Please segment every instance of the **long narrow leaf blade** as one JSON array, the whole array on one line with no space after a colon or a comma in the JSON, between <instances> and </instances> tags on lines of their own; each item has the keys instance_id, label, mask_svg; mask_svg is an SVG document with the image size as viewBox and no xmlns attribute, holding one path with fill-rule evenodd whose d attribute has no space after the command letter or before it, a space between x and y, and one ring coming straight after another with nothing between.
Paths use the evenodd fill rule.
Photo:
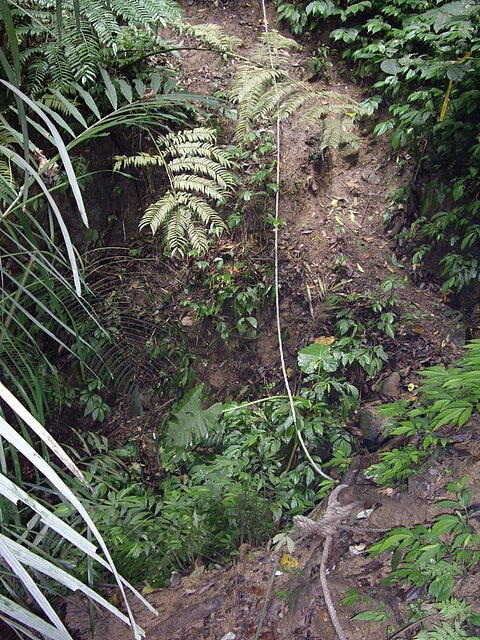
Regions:
<instances>
[{"instance_id":1,"label":"long narrow leaf blade","mask_svg":"<svg viewBox=\"0 0 480 640\"><path fill-rule=\"evenodd\" d=\"M41 108L16 87L7 81L0 79L1 83L16 94L24 102L45 122L49 130L57 148L61 158L73 193L84 224L88 227L88 220L85 207L78 182L75 174L69 154L63 141L57 129L51 120L45 114Z\"/></svg>"}]
</instances>

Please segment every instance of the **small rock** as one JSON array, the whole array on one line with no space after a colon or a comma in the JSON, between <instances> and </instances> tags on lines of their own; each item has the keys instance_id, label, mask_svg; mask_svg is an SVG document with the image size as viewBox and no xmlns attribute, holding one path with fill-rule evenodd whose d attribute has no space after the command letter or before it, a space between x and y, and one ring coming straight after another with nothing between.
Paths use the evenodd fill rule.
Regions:
<instances>
[{"instance_id":1,"label":"small rock","mask_svg":"<svg viewBox=\"0 0 480 640\"><path fill-rule=\"evenodd\" d=\"M408 492L411 494L421 498L426 498L432 495L434 491L436 478L428 472L427 473L415 475L408 478Z\"/></svg>"},{"instance_id":2,"label":"small rock","mask_svg":"<svg viewBox=\"0 0 480 640\"><path fill-rule=\"evenodd\" d=\"M357 412L358 425L363 434L363 440L368 449L372 451L376 449L380 445L384 438L384 433L381 427L388 422L388 419L380 415L378 406L370 405L366 405Z\"/></svg>"},{"instance_id":3,"label":"small rock","mask_svg":"<svg viewBox=\"0 0 480 640\"><path fill-rule=\"evenodd\" d=\"M377 185L380 184L381 180L380 176L378 175L376 171L369 169L367 169L363 171L362 175L362 179L366 181L368 183L373 185Z\"/></svg>"},{"instance_id":4,"label":"small rock","mask_svg":"<svg viewBox=\"0 0 480 640\"><path fill-rule=\"evenodd\" d=\"M401 380L400 376L398 372L393 372L389 375L388 375L375 385L374 390L384 396L391 398L398 398L401 393Z\"/></svg>"}]
</instances>

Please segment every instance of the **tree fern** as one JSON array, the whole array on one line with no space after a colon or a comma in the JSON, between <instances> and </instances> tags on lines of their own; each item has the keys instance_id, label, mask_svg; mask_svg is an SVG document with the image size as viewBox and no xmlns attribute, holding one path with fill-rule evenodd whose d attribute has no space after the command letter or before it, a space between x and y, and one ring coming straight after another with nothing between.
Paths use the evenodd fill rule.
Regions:
<instances>
[{"instance_id":1,"label":"tree fern","mask_svg":"<svg viewBox=\"0 0 480 640\"><path fill-rule=\"evenodd\" d=\"M208 247L208 234L219 236L225 228L225 224L213 206L224 203L235 183L235 175L232 170L234 165L229 153L225 150L215 145L215 130L207 128L198 128L158 137L157 143L157 154L141 153L131 157L121 156L116 158L115 171L127 166L142 167L155 166L164 168L171 187L156 201L148 206L140 222L140 228L150 227L154 234L160 227L165 230L165 246L172 255L177 254L183 256L190 247L197 255L205 252Z\"/></svg>"}]
</instances>

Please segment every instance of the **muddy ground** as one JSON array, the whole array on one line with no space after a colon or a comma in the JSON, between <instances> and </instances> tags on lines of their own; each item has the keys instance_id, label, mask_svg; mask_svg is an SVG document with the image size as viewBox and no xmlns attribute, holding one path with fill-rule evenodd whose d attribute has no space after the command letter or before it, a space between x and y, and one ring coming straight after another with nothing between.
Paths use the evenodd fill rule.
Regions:
<instances>
[{"instance_id":1,"label":"muddy ground","mask_svg":"<svg viewBox=\"0 0 480 640\"><path fill-rule=\"evenodd\" d=\"M388 140L371 137L372 121L359 125L362 143L358 158L345 158L335 153L323 164L311 156L314 131L292 121L281 128L281 180L280 217L287 221L280 233L281 322L290 332L285 346L288 364L294 369L298 349L330 331L322 309L325 298L339 280L339 256L348 293L375 289L387 278L395 274L405 287L395 291L403 319L393 339L383 339L391 362L381 375L387 387L377 380L362 389L362 403L368 407L404 396L418 382L417 371L432 364L446 364L459 355L470 329L464 319L449 306L432 274L413 272L384 221L390 191L406 183L415 169L409 156L393 153ZM298 565L284 567L271 548L252 549L244 545L232 567L210 570L200 564L188 575L175 577L170 587L146 596L159 613L155 616L132 601L133 609L149 640L239 640L257 638L265 640L334 640L336 634L329 616L319 575L325 536L315 532L298 540L293 555ZM415 625L408 627L406 611L409 594L381 583L391 567L389 554L373 559L364 550L391 527L430 522L439 511L434 501L447 495L446 484L468 474L474 502L480 502L480 435L472 427L463 439L453 439L442 459L433 458L406 486L384 490L373 485L358 472L338 495L341 505L351 505L343 521L337 523L327 564L328 583L341 626L349 640L380 640L389 637L388 625L397 630L407 627L401 638L409 638L419 629ZM197 377L211 387L216 398L225 399L251 382L282 384L273 309L260 316L259 338L247 348L226 350L206 325L203 341L196 341ZM245 45L241 53L245 57L264 25L261 2L199 2L183 2L186 18L192 23L214 23L222 26L226 33L240 37ZM226 62L209 52L185 51L181 67L187 89L208 94L227 89L239 63L232 58ZM180 292L183 266L168 266L162 258L150 258L156 269L126 270L121 276L130 280L126 288L141 307L136 291L167 289L178 278ZM334 89L357 99L363 98L363 87L339 74L334 66L310 81L314 87ZM83 601L72 600L67 603L66 621L79 639L88 638L88 612ZM95 639L122 640L131 637L127 628L100 611L96 617ZM472 573L461 580L455 596L473 604L480 590L480 576ZM273 252L272 239L266 232L251 243L259 259L271 264ZM311 53L320 43L309 43L292 58L292 76L300 76ZM380 623L352 621L352 616L368 608L386 611L388 620ZM350 588L361 592L364 601L350 608L341 602ZM354 463L359 470L373 463L377 456L364 448ZM275 27L274 3L267 3L269 26ZM172 303L168 314L177 321L181 310ZM374 510L366 520L356 517L369 506ZM111 428L118 435L118 418Z\"/></svg>"}]
</instances>

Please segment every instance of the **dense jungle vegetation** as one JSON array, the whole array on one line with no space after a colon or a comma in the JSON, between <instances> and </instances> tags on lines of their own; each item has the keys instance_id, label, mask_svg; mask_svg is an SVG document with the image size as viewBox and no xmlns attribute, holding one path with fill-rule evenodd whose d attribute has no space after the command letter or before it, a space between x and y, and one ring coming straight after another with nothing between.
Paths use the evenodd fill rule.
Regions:
<instances>
[{"instance_id":1,"label":"dense jungle vegetation","mask_svg":"<svg viewBox=\"0 0 480 640\"><path fill-rule=\"evenodd\" d=\"M224 233L242 233L244 203L258 202L259 225L272 237L282 224L265 205L280 188L275 179L275 138L269 123L294 116L301 105L306 119L325 122L318 150L358 151L358 139L344 123L365 118L375 135L389 135L394 151L405 150L413 160L412 180L392 194L384 225L394 227L414 269L438 274L441 291L468 314L479 301L480 15L476 2L429 0L275 2L279 24L299 40L321 32L326 43L312 57L319 70L334 61L341 73L358 79L368 97L360 104L330 91L316 93L289 75L288 56L296 41L274 32L260 40L253 56L241 66L229 92L213 96L191 94L180 85L177 56L183 35L228 59L240 43L215 29L189 27L173 0L0 1L0 276L1 280L0 381L0 620L24 637L71 638L55 608L55 596L77 589L130 624L135 637L141 637L127 604L127 616L95 589L95 584L116 581L123 595L128 589L150 606L131 585L165 586L173 573L188 569L197 558L211 565L230 561L243 541L258 546L288 527L293 516L310 512L348 468L358 448L355 431L344 428L352 411L359 408L361 381L375 379L389 359L378 336L395 337L396 292L403 284L393 277L384 281L381 294L346 295L338 287L326 301L332 335L298 351L300 386L296 396L271 384L223 402L208 402L209 390L193 375L192 358L180 326L158 326L148 343L149 356L163 371L163 378L145 390L125 339L115 292L99 297L90 250L97 245L104 229L90 227L86 195L105 179L94 152L114 140L109 177L112 193L130 187L133 176L155 181L157 197L147 194L139 227L161 237L163 259L176 269L186 260L191 267L191 289L200 284L208 290L207 298L185 297L183 306L197 318L210 320L225 345L257 338L259 312L276 301L272 271L239 254L229 265L217 242ZM385 488L406 481L434 450L445 446L442 426L463 427L479 414L480 339L471 339L462 358L451 366L426 368L415 398L389 404L384 439L402 436L400 447L381 453L366 475ZM468 516L470 494L465 482L453 487L455 516L440 518L428 529L388 532L370 553L395 550L397 564L390 578L425 587L444 618L437 629L416 634L416 640L469 637L464 624L479 625L479 616L454 597L457 576L479 563L479 536ZM117 396L124 399L130 416L143 417L146 404L165 407L152 439L158 473L148 474L134 440L116 448L100 430ZM221 122L235 122L235 137L226 144ZM168 26L179 40L164 40L159 34ZM168 306L173 292L165 290L160 304ZM138 244L126 249L130 256L142 251Z\"/></svg>"}]
</instances>

